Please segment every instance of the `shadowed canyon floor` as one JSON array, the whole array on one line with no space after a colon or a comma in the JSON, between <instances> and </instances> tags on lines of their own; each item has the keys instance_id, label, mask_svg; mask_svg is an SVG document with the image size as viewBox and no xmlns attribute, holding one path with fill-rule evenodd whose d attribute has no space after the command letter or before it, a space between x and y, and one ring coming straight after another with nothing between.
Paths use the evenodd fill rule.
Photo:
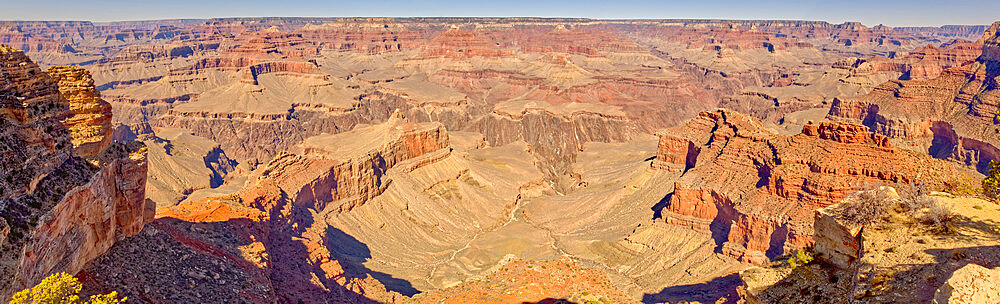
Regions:
<instances>
[{"instance_id":1,"label":"shadowed canyon floor","mask_svg":"<svg viewBox=\"0 0 1000 304\"><path fill-rule=\"evenodd\" d=\"M864 184L920 184L937 189L959 189L979 182L991 161L1000 158L995 136L1000 25L905 28L805 21L682 20L605 20L542 18L225 18L116 23L0 21L0 53L0 111L4 161L0 230L0 271L18 279L1 285L0 295L36 283L46 272L69 271L84 282L86 295L116 291L137 303L590 303L734 302L747 300L748 275L818 241L815 211L839 203ZM912 299L926 300L948 277L939 277ZM765 288L755 300L778 299L782 290ZM70 225L72 218L85 218L86 225ZM972 245L991 247L992 238Z\"/></svg>"}]
</instances>

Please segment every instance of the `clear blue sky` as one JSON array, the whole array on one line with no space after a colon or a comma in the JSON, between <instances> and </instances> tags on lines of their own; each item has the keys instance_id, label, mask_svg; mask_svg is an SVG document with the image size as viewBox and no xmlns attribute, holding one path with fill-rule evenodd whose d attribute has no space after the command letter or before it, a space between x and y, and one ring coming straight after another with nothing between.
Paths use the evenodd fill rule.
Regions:
<instances>
[{"instance_id":1,"label":"clear blue sky","mask_svg":"<svg viewBox=\"0 0 1000 304\"><path fill-rule=\"evenodd\" d=\"M1000 0L779 0L757 1L725 0L606 0L602 1L588 0L517 0L513 1L467 0L420 1L410 0L362 0L340 1L300 0L253 0L233 1L187 0L0 0L0 20L79 20L102 21L261 16L517 16L556 17L621 18L772 19L821 20L836 23L847 21L860 21L869 26L879 24L898 26L957 24L989 24L1000 19Z\"/></svg>"}]
</instances>

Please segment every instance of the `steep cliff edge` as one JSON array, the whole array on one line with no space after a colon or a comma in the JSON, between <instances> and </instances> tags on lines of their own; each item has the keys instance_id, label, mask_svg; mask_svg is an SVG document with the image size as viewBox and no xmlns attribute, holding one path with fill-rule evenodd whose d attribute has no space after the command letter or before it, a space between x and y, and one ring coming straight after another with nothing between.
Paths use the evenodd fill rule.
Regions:
<instances>
[{"instance_id":1,"label":"steep cliff edge","mask_svg":"<svg viewBox=\"0 0 1000 304\"><path fill-rule=\"evenodd\" d=\"M883 182L894 183L926 182L936 184L953 182L975 173L959 171L946 162L892 147L886 137L869 132L865 126L833 122L805 125L800 134L792 136L778 135L767 130L758 122L742 114L726 110L702 112L698 117L681 126L661 132L661 145L652 166L683 172L662 210L662 217L669 224L686 227L712 235L717 245L716 251L749 262L762 263L792 250L812 244L813 210L833 204L860 185Z\"/></svg>"},{"instance_id":2,"label":"steep cliff edge","mask_svg":"<svg viewBox=\"0 0 1000 304\"><path fill-rule=\"evenodd\" d=\"M53 272L78 272L87 263L106 251L114 242L139 232L153 218L153 206L145 201L144 190L146 177L145 146L136 142L111 144L108 136L95 140L88 140L100 134L109 135L107 131L89 132L80 130L102 130L110 119L84 109L100 103L86 93L95 93L92 83L75 81L86 78L86 73L73 68L57 68L59 81L42 71L22 52L2 45L0 55L0 155L4 155L1 174L0 218L4 224L0 228L0 277L10 278L0 281L0 296L5 297L15 291L34 284ZM95 115L88 119L76 119L80 113ZM88 161L73 155L90 156Z\"/></svg>"},{"instance_id":3,"label":"steep cliff edge","mask_svg":"<svg viewBox=\"0 0 1000 304\"><path fill-rule=\"evenodd\" d=\"M95 88L93 78L87 70L73 66L64 65L51 67L45 72L57 82L59 91L69 103L72 116L63 120L63 124L69 129L75 155L83 157L95 156L112 142L112 130L111 125L112 117L111 104L101 99L99 91Z\"/></svg>"}]
</instances>

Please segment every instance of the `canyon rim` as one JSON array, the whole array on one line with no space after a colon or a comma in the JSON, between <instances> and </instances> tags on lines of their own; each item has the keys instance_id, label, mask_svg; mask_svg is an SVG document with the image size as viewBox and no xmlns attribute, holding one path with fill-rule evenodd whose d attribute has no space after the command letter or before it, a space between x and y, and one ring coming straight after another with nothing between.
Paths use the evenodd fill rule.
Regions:
<instances>
[{"instance_id":1,"label":"canyon rim","mask_svg":"<svg viewBox=\"0 0 1000 304\"><path fill-rule=\"evenodd\" d=\"M910 26L804 20L810 16L769 20L750 15L732 19L650 18L626 0L636 17L229 17L205 3L206 11L139 21L82 8L72 22L22 5L0 15L0 276L0 303L42 303L53 274L67 273L77 286L75 303L93 303L109 292L123 303L1000 303L1000 117L1000 14L982 24ZM282 3L251 1L277 10Z\"/></svg>"}]
</instances>

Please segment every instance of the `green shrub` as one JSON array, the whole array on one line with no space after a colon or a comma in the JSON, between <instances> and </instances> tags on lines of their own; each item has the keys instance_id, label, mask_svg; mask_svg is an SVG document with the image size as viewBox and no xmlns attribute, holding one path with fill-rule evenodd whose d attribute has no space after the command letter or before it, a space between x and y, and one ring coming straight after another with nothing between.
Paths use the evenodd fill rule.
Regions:
<instances>
[{"instance_id":1,"label":"green shrub","mask_svg":"<svg viewBox=\"0 0 1000 304\"><path fill-rule=\"evenodd\" d=\"M1000 163L995 161L991 161L989 165L988 175L982 182L982 186L984 195L989 199L993 201L997 201L1000 197Z\"/></svg>"}]
</instances>

